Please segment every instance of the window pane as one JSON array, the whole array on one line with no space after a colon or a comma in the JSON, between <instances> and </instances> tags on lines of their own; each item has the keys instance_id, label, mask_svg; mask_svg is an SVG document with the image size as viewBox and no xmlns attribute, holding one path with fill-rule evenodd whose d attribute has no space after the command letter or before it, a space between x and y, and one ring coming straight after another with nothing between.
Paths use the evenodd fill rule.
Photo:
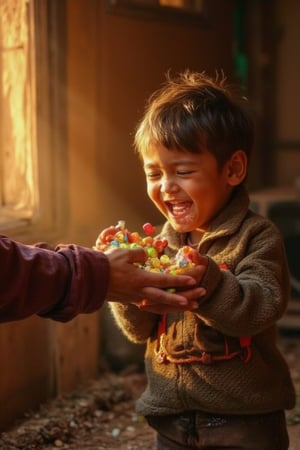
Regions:
<instances>
[{"instance_id":1,"label":"window pane","mask_svg":"<svg viewBox=\"0 0 300 450\"><path fill-rule=\"evenodd\" d=\"M0 43L1 47L0 62L1 75L0 82L0 106L1 110L0 119L1 123L0 162L1 174L0 185L0 224L16 219L31 219L35 212L38 201L36 177L35 136L33 118L34 106L32 92L31 63L29 47L28 19L26 5L26 0L0 0Z\"/></svg>"}]
</instances>

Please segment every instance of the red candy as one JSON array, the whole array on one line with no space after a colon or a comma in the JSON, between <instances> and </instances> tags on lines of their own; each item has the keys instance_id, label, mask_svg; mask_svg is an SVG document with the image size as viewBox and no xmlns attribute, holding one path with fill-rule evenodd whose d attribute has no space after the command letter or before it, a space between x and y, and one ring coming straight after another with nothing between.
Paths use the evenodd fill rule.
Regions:
<instances>
[{"instance_id":1,"label":"red candy","mask_svg":"<svg viewBox=\"0 0 300 450\"><path fill-rule=\"evenodd\" d=\"M142 228L146 235L153 235L155 233L155 229L153 225L149 223L145 223Z\"/></svg>"},{"instance_id":2,"label":"red candy","mask_svg":"<svg viewBox=\"0 0 300 450\"><path fill-rule=\"evenodd\" d=\"M138 265L143 269L156 272L161 272L173 274L179 274L195 266L196 260L194 254L196 251L187 246L180 249L175 257L170 257L164 254L164 249L168 246L168 242L166 238L156 239L153 237L155 230L153 225L149 223L143 224L143 230L147 236L143 237L137 232L132 232L127 229L124 221L119 221L117 225L109 227L102 231L97 239L94 249L102 251L106 251L111 248L132 248L143 247L148 256L144 264Z\"/></svg>"}]
</instances>

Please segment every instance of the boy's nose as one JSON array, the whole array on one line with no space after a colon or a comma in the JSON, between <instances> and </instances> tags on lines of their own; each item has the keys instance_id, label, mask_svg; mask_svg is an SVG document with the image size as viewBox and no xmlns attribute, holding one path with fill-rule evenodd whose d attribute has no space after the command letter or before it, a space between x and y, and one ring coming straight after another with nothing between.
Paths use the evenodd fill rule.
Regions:
<instances>
[{"instance_id":1,"label":"boy's nose","mask_svg":"<svg viewBox=\"0 0 300 450\"><path fill-rule=\"evenodd\" d=\"M161 183L161 192L170 193L175 192L179 189L178 188L177 184L170 179L163 179Z\"/></svg>"}]
</instances>

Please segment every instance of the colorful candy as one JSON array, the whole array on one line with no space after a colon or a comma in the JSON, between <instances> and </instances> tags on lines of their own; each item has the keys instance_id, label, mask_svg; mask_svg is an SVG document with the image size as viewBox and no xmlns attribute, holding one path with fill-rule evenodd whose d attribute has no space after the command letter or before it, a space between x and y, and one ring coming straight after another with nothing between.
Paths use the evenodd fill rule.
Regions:
<instances>
[{"instance_id":1,"label":"colorful candy","mask_svg":"<svg viewBox=\"0 0 300 450\"><path fill-rule=\"evenodd\" d=\"M142 228L143 228L144 231L146 235L153 235L155 233L155 229L152 224L148 223L145 223Z\"/></svg>"},{"instance_id":2,"label":"colorful candy","mask_svg":"<svg viewBox=\"0 0 300 450\"><path fill-rule=\"evenodd\" d=\"M95 244L94 249L102 251L106 251L111 248L125 248L129 249L141 247L146 251L148 257L145 263L139 265L142 269L154 272L161 272L171 274L179 274L195 266L197 252L189 246L185 246L180 249L174 257L171 258L163 252L168 245L167 239L157 239L153 236L155 232L154 226L149 223L144 224L143 227L146 237L142 237L138 232L131 232L126 228L125 221L120 220L116 226L112 226L102 231L98 237Z\"/></svg>"}]
</instances>

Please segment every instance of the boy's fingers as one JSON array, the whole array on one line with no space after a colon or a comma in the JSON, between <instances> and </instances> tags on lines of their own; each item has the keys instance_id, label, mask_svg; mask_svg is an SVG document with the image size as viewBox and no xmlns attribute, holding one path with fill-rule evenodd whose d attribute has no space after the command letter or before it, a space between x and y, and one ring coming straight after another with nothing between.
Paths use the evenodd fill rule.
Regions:
<instances>
[{"instance_id":1,"label":"boy's fingers","mask_svg":"<svg viewBox=\"0 0 300 450\"><path fill-rule=\"evenodd\" d=\"M173 306L180 305L187 305L188 301L185 297L180 294L167 292L158 288L152 287L148 287L143 289L143 294L147 299L156 304L160 304L175 305Z\"/></svg>"}]
</instances>

